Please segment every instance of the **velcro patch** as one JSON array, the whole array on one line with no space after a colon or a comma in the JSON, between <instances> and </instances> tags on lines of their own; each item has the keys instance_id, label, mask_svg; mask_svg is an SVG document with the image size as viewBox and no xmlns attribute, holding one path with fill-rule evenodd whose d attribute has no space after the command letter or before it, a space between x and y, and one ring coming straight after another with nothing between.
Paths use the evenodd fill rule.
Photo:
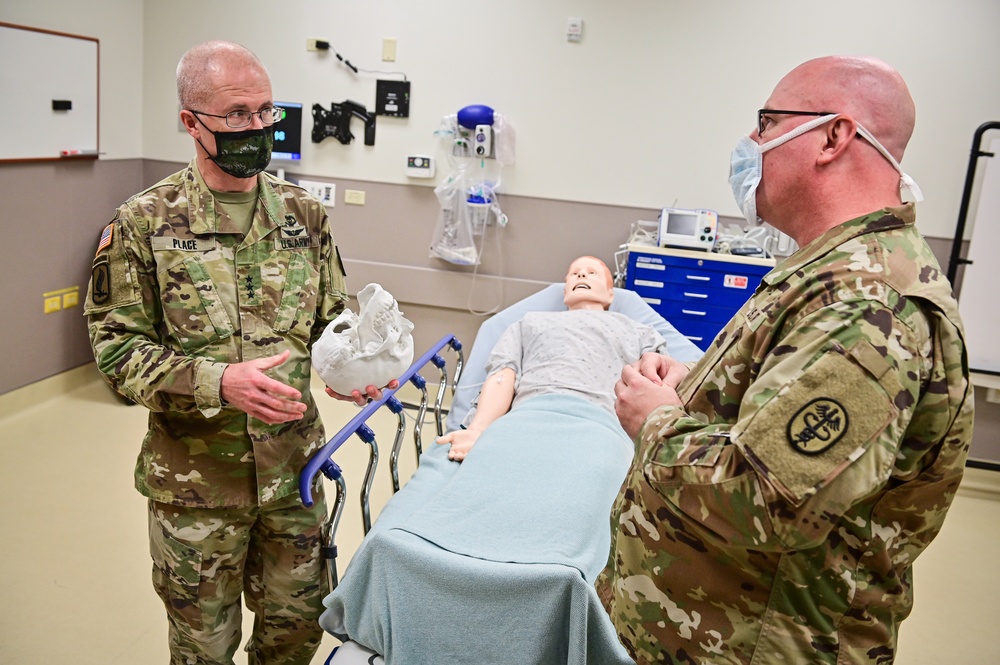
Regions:
<instances>
[{"instance_id":1,"label":"velcro patch","mask_svg":"<svg viewBox=\"0 0 1000 665\"><path fill-rule=\"evenodd\" d=\"M275 250L289 250L309 248L319 246L319 240L318 236L303 235L303 236L291 238L285 237L280 237L275 239Z\"/></svg>"},{"instance_id":2,"label":"velcro patch","mask_svg":"<svg viewBox=\"0 0 1000 665\"><path fill-rule=\"evenodd\" d=\"M734 427L734 433L748 456L761 467L769 482L794 504L799 505L820 487L828 483L869 448L875 438L899 412L874 376L848 357L835 351L829 351L803 373L787 384L757 413L740 433Z\"/></svg>"},{"instance_id":3,"label":"velcro patch","mask_svg":"<svg viewBox=\"0 0 1000 665\"><path fill-rule=\"evenodd\" d=\"M95 261L92 269L91 290L91 299L94 305L102 305L110 301L112 290L112 283L110 269L110 263L108 257L104 257Z\"/></svg>"},{"instance_id":4,"label":"velcro patch","mask_svg":"<svg viewBox=\"0 0 1000 665\"><path fill-rule=\"evenodd\" d=\"M114 222L107 225L102 232L98 246L95 255L100 253L103 250L111 245L113 237Z\"/></svg>"},{"instance_id":5,"label":"velcro patch","mask_svg":"<svg viewBox=\"0 0 1000 665\"><path fill-rule=\"evenodd\" d=\"M151 246L154 251L173 251L196 252L205 252L215 248L215 240L202 238L179 238L171 236L155 236L150 238Z\"/></svg>"}]
</instances>

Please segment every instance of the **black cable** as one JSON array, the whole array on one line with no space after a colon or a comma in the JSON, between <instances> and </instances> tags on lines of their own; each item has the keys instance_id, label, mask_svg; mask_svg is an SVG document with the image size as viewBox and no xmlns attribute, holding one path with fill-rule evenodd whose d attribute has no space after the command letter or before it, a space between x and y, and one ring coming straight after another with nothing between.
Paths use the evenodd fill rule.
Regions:
<instances>
[{"instance_id":1,"label":"black cable","mask_svg":"<svg viewBox=\"0 0 1000 665\"><path fill-rule=\"evenodd\" d=\"M317 50L329 50L333 52L336 58L356 74L360 72L368 74L377 74L401 76L404 81L408 80L404 72L393 72L378 70L374 70L360 69L345 58L334 49L332 47L329 41L321 40L316 40L315 45Z\"/></svg>"}]
</instances>

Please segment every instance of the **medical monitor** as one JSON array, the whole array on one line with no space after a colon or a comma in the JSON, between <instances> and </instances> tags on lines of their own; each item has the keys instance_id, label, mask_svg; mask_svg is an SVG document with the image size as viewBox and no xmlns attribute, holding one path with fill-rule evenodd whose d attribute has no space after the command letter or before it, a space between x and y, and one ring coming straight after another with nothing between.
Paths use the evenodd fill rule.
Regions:
<instances>
[{"instance_id":1,"label":"medical monitor","mask_svg":"<svg viewBox=\"0 0 1000 665\"><path fill-rule=\"evenodd\" d=\"M718 219L717 212L701 209L694 210L670 208L662 208L659 219L658 245L662 247L672 247L704 251L712 251L715 245Z\"/></svg>"},{"instance_id":2,"label":"medical monitor","mask_svg":"<svg viewBox=\"0 0 1000 665\"><path fill-rule=\"evenodd\" d=\"M274 102L274 105L285 110L285 117L273 125L274 139L274 144L272 152L272 160L301 161L301 149L303 122L303 107L302 103L286 102Z\"/></svg>"}]
</instances>

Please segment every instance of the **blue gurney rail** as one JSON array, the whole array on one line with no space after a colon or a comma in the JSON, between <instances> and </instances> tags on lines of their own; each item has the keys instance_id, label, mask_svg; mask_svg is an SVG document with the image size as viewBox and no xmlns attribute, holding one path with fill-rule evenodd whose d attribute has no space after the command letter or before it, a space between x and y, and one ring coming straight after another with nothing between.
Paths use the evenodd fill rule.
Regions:
<instances>
[{"instance_id":1,"label":"blue gurney rail","mask_svg":"<svg viewBox=\"0 0 1000 665\"><path fill-rule=\"evenodd\" d=\"M450 382L452 393L459 380L464 366L462 343L453 335L446 335L412 364L400 378L397 389L383 390L382 398L369 403L346 425L309 459L300 474L299 485L301 500L305 506L313 506L313 491L320 473L336 483L337 494L323 533L323 554L327 564L329 588L334 589L338 584L335 537L346 498L346 486L341 469L331 457L352 435L356 435L369 446L369 460L361 495L361 507L365 535L371 530L370 493L379 459L378 447L373 430L364 423L383 405L398 417L398 424L390 459L390 469L394 493L400 490L398 460L406 429L405 408L415 408L417 412L413 429L414 442L418 461L423 451L421 435L429 404L427 381L419 371L432 364L440 373L433 405L437 434L442 436L444 417L443 401ZM408 383L417 388L422 396L418 405L406 404L394 395ZM453 375L449 379L447 362L441 354L447 347L457 356Z\"/></svg>"}]
</instances>

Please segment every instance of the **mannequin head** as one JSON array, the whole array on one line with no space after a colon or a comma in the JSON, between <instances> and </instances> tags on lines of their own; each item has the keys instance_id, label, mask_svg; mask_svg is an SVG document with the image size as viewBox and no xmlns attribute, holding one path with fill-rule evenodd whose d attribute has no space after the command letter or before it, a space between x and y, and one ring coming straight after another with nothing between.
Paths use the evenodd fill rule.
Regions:
<instances>
[{"instance_id":1,"label":"mannequin head","mask_svg":"<svg viewBox=\"0 0 1000 665\"><path fill-rule=\"evenodd\" d=\"M573 261L570 266L565 280L564 293L564 302L568 309L608 309L613 299L613 280L611 272L604 262L592 256L582 256Z\"/></svg>"}]
</instances>

